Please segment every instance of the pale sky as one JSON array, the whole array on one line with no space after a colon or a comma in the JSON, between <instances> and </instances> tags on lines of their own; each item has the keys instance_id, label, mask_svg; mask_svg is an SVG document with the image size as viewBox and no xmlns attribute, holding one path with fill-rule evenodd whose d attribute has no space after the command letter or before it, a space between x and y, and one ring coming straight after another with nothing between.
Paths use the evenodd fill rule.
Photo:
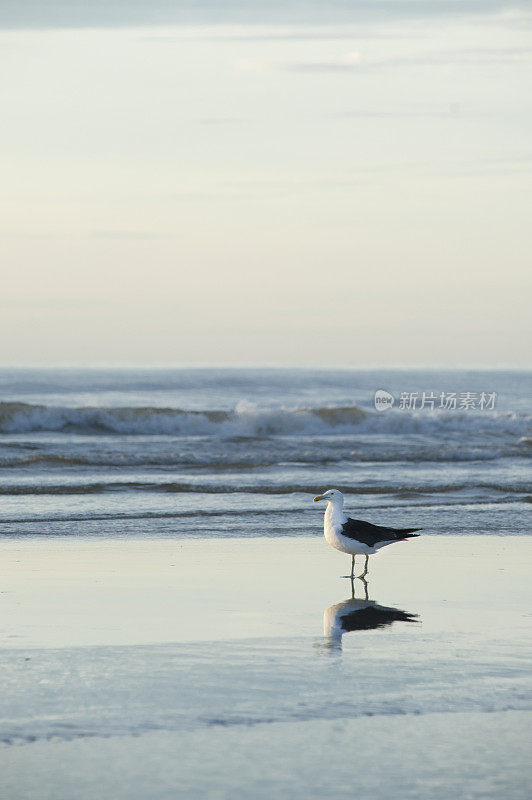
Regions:
<instances>
[{"instance_id":1,"label":"pale sky","mask_svg":"<svg viewBox=\"0 0 532 800\"><path fill-rule=\"evenodd\" d=\"M532 3L399 1L337 3L177 3L177 10L143 0L91 4L64 2L6 2L0 12L2 177L0 331L0 364L281 364L373 366L530 366L532 245Z\"/></svg>"}]
</instances>

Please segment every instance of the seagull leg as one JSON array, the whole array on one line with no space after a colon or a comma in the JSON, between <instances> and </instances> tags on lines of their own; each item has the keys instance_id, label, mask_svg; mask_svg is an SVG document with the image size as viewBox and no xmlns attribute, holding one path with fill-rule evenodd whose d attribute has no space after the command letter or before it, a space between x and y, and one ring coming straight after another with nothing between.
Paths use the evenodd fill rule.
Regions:
<instances>
[{"instance_id":1,"label":"seagull leg","mask_svg":"<svg viewBox=\"0 0 532 800\"><path fill-rule=\"evenodd\" d=\"M354 573L355 563L355 557L353 554L352 556L351 571L350 575L340 576L343 578L350 578L352 581L355 577Z\"/></svg>"},{"instance_id":2,"label":"seagull leg","mask_svg":"<svg viewBox=\"0 0 532 800\"><path fill-rule=\"evenodd\" d=\"M368 572L368 568L369 556L370 555L366 554L365 559L364 569L360 576L358 577L363 579L367 574Z\"/></svg>"}]
</instances>

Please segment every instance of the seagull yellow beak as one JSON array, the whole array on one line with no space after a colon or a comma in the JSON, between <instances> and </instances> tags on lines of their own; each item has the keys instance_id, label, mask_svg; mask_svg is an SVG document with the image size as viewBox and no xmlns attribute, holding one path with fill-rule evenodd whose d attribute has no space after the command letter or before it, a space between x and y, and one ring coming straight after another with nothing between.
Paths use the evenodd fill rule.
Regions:
<instances>
[{"instance_id":1,"label":"seagull yellow beak","mask_svg":"<svg viewBox=\"0 0 532 800\"><path fill-rule=\"evenodd\" d=\"M327 498L323 495L319 495L315 497L314 496L313 502L317 502L321 500L326 500Z\"/></svg>"}]
</instances>

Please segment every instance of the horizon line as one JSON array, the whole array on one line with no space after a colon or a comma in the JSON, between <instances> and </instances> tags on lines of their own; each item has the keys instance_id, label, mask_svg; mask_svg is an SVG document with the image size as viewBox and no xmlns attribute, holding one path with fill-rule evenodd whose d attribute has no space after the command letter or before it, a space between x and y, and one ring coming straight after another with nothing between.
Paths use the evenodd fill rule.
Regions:
<instances>
[{"instance_id":1,"label":"horizon line","mask_svg":"<svg viewBox=\"0 0 532 800\"><path fill-rule=\"evenodd\" d=\"M340 370L380 371L384 370L393 371L417 370L430 371L532 371L532 366L518 365L455 365L401 364L393 365L379 364L371 366L358 364L339 363L334 365L319 363L315 364L305 363L294 364L280 363L273 363L255 364L251 363L235 364L228 363L218 364L210 362L200 363L174 362L111 362L99 361L84 363L67 361L63 362L38 363L34 362L22 363L0 363L0 370L52 370L56 369L89 370L202 370L206 369L237 370L315 370L331 371Z\"/></svg>"}]
</instances>

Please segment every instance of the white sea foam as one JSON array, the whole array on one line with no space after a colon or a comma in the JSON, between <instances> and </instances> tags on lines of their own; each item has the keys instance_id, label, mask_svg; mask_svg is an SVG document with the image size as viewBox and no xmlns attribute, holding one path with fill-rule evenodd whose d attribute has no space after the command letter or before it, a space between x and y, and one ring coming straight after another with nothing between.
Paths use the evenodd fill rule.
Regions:
<instances>
[{"instance_id":1,"label":"white sea foam","mask_svg":"<svg viewBox=\"0 0 532 800\"><path fill-rule=\"evenodd\" d=\"M366 411L356 406L267 409L248 403L238 403L232 411L208 410L200 411L175 408L143 407L130 408L118 407L81 407L75 408L7 402L0 404L0 433L21 433L39 431L91 434L103 434L197 436L203 435L257 437L276 435L395 434L461 433L474 435L505 436L516 437L526 444L532 417L511 412L463 412L455 411L411 412L393 409L385 414Z\"/></svg>"}]
</instances>

